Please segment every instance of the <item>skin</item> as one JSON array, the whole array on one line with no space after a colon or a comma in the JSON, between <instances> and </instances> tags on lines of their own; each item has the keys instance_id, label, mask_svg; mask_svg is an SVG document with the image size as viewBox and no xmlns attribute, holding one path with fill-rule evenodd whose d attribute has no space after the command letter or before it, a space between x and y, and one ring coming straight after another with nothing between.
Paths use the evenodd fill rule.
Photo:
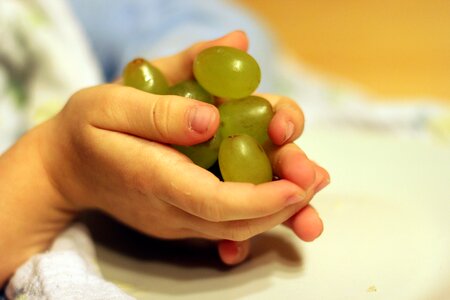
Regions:
<instances>
[{"instance_id":1,"label":"skin","mask_svg":"<svg viewBox=\"0 0 450 300\"><path fill-rule=\"evenodd\" d=\"M269 127L269 134L274 144L268 151L275 172L281 179L273 182L256 185L245 183L220 182L214 175L192 163L188 158L166 144L192 145L208 140L220 125L218 111L213 105L181 97L153 95L120 85L120 82L88 88L75 93L61 112L51 119L27 133L10 149L0 157L0 224L0 285L4 284L18 266L32 255L46 250L57 235L84 209L97 209L107 213L126 224L148 235L164 239L172 239L198 237L217 241L219 254L225 264L236 264L242 262L250 251L250 238L283 223L301 239L311 241L318 237L324 228L316 211L308 204L315 193L329 183L329 175L325 170L310 160L293 142L303 131L304 118L300 108L291 99L269 95L264 95L273 104L275 115ZM237 31L216 40L198 43L180 53L153 62L166 76L172 84L192 77L192 61L202 49L216 45L224 45L246 50L249 44L244 33Z\"/></svg>"}]
</instances>

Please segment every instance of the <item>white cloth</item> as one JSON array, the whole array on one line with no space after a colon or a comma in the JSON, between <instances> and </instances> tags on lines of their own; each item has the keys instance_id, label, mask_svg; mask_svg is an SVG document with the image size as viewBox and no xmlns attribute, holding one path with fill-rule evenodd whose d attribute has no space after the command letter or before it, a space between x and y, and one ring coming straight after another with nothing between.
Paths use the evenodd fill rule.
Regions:
<instances>
[{"instance_id":1,"label":"white cloth","mask_svg":"<svg viewBox=\"0 0 450 300\"><path fill-rule=\"evenodd\" d=\"M6 296L10 299L18 299L39 300L43 299L54 300L66 299L81 300L102 300L106 299L117 300L129 300L134 298L126 294L113 284L108 282L103 279L100 273L96 262L94 245L86 227L81 224L75 224L63 232L54 242L49 251L32 257L23 265L18 269L10 281L6 291Z\"/></svg>"}]
</instances>

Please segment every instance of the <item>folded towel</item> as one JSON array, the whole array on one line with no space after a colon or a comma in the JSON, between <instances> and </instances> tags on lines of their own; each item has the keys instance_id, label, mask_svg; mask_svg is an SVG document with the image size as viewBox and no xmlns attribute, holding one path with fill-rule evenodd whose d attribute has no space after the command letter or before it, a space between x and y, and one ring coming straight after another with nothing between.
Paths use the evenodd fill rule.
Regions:
<instances>
[{"instance_id":1,"label":"folded towel","mask_svg":"<svg viewBox=\"0 0 450 300\"><path fill-rule=\"evenodd\" d=\"M78 223L73 225L62 233L54 242L49 251L32 257L15 272L8 285L6 291L6 295L8 299L24 299L31 300L46 299L50 300L57 299L65 299L102 300L106 299L129 300L134 298L126 294L113 284L108 282L102 278L96 262L94 245L87 229L83 224Z\"/></svg>"}]
</instances>

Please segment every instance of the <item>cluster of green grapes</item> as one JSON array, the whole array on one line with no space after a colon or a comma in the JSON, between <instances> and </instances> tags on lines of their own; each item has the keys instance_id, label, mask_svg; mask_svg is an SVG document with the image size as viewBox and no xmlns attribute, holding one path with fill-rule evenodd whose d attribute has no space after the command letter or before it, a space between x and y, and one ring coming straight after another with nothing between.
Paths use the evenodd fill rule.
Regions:
<instances>
[{"instance_id":1,"label":"cluster of green grapes","mask_svg":"<svg viewBox=\"0 0 450 300\"><path fill-rule=\"evenodd\" d=\"M213 104L220 102L217 106L220 114L220 125L213 138L206 142L191 146L172 146L189 157L196 164L206 169L211 169L218 164L221 176L225 181L246 182L257 184L272 181L272 170L270 162L262 146L269 140L268 133L268 127L273 115L273 110L270 102L261 97L251 95L259 85L261 77L261 72L258 64L254 58L247 53L238 49L222 46L214 46L206 49L199 53L193 62L193 72L195 79L181 82L173 86L169 86L167 80L159 70L141 57L128 63L123 72L124 84L155 94L176 95L190 98Z\"/></svg>"}]
</instances>

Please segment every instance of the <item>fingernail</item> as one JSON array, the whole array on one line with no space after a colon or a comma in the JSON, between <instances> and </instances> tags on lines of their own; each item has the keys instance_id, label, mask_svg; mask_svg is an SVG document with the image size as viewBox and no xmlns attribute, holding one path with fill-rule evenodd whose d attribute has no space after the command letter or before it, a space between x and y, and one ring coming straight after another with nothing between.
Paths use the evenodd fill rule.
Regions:
<instances>
[{"instance_id":1,"label":"fingernail","mask_svg":"<svg viewBox=\"0 0 450 300\"><path fill-rule=\"evenodd\" d=\"M189 112L188 119L188 125L190 129L198 133L202 134L208 131L211 123L215 120L216 115L213 109L208 106L196 106L191 108Z\"/></svg>"},{"instance_id":2,"label":"fingernail","mask_svg":"<svg viewBox=\"0 0 450 300\"><path fill-rule=\"evenodd\" d=\"M315 189L315 193L319 192L321 190L327 186L330 182L330 179L328 178L324 179L326 180L322 180L322 181Z\"/></svg>"},{"instance_id":3,"label":"fingernail","mask_svg":"<svg viewBox=\"0 0 450 300\"><path fill-rule=\"evenodd\" d=\"M290 196L287 200L286 202L286 206L287 206L298 203L302 202L306 197L306 193L305 192L301 192L301 193L294 195Z\"/></svg>"},{"instance_id":4,"label":"fingernail","mask_svg":"<svg viewBox=\"0 0 450 300\"><path fill-rule=\"evenodd\" d=\"M320 172L317 169L316 171L314 184L307 190L314 190L315 193L317 189L324 179L324 175Z\"/></svg>"},{"instance_id":5,"label":"fingernail","mask_svg":"<svg viewBox=\"0 0 450 300\"><path fill-rule=\"evenodd\" d=\"M288 121L286 125L285 134L284 141L283 139L283 144L287 141L293 136L294 132L294 124L290 121Z\"/></svg>"},{"instance_id":6,"label":"fingernail","mask_svg":"<svg viewBox=\"0 0 450 300\"><path fill-rule=\"evenodd\" d=\"M219 244L219 252L224 263L231 265L238 263L241 258L243 250L242 247L239 242L228 240L222 240Z\"/></svg>"}]
</instances>

